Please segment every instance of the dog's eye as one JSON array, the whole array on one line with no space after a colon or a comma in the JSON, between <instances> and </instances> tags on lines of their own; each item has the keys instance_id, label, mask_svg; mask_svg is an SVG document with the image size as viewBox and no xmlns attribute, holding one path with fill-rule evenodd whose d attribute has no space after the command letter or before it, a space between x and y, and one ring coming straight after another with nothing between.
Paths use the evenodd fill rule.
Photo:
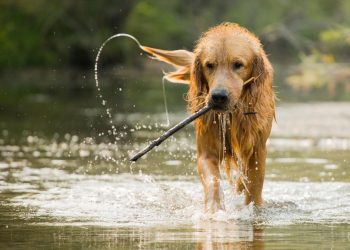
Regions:
<instances>
[{"instance_id":1,"label":"dog's eye","mask_svg":"<svg viewBox=\"0 0 350 250\"><path fill-rule=\"evenodd\" d=\"M239 62L235 62L233 65L233 69L237 70L243 67L243 63Z\"/></svg>"},{"instance_id":2,"label":"dog's eye","mask_svg":"<svg viewBox=\"0 0 350 250\"><path fill-rule=\"evenodd\" d=\"M207 62L205 65L207 69L212 70L214 69L214 64L212 63Z\"/></svg>"}]
</instances>

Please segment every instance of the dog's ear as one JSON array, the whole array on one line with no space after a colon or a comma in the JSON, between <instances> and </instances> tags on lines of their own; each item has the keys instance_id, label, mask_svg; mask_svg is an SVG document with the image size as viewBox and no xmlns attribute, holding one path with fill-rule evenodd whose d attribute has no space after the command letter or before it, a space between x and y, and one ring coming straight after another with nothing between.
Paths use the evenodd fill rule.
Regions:
<instances>
[{"instance_id":1,"label":"dog's ear","mask_svg":"<svg viewBox=\"0 0 350 250\"><path fill-rule=\"evenodd\" d=\"M173 50L171 51L158 49L144 46L140 47L149 54L153 56L152 58L165 62L174 66L176 70L172 72L165 73L165 79L171 82L180 83L184 83L188 84L190 81L190 72L194 57L193 53L186 50Z\"/></svg>"},{"instance_id":2,"label":"dog's ear","mask_svg":"<svg viewBox=\"0 0 350 250\"><path fill-rule=\"evenodd\" d=\"M202 69L202 65L200 60L199 55L197 55L194 60L191 70L190 89L189 87L188 97L189 107L190 111L195 112L204 104L205 97L208 92L208 85L203 73Z\"/></svg>"},{"instance_id":3,"label":"dog's ear","mask_svg":"<svg viewBox=\"0 0 350 250\"><path fill-rule=\"evenodd\" d=\"M253 65L251 77L247 82L245 86L245 88L250 90L250 93L254 96L258 93L255 93L263 84L268 83L272 84L272 78L273 70L271 65L265 53L262 50L262 52L256 55L255 56L253 60Z\"/></svg>"},{"instance_id":4,"label":"dog's ear","mask_svg":"<svg viewBox=\"0 0 350 250\"><path fill-rule=\"evenodd\" d=\"M263 82L268 75L269 73L269 63L267 62L266 55L264 55L258 54L260 55L255 55L253 63L252 75L254 84L255 83L258 84L261 82Z\"/></svg>"},{"instance_id":5,"label":"dog's ear","mask_svg":"<svg viewBox=\"0 0 350 250\"><path fill-rule=\"evenodd\" d=\"M202 65L199 56L196 56L191 70L192 72L191 77L192 77L191 81L193 84L193 86L190 86L194 89L196 89L197 95L198 96L203 95L206 88L205 87L206 84L202 70Z\"/></svg>"}]
</instances>

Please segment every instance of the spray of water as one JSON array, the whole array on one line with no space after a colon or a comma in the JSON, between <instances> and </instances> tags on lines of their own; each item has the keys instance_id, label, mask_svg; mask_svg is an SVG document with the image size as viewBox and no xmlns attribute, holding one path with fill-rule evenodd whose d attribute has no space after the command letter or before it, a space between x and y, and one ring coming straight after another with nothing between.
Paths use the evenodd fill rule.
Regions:
<instances>
[{"instance_id":1,"label":"spray of water","mask_svg":"<svg viewBox=\"0 0 350 250\"><path fill-rule=\"evenodd\" d=\"M222 154L223 164L225 164L226 147L226 140L225 142L226 134L226 115L225 113L219 116L219 121L221 132L221 138L222 150Z\"/></svg>"},{"instance_id":2,"label":"spray of water","mask_svg":"<svg viewBox=\"0 0 350 250\"><path fill-rule=\"evenodd\" d=\"M166 120L167 124L166 122L165 127L169 127L170 126L170 122L169 118L168 109L166 96L165 85L165 79L167 78L163 77L162 80L162 85L163 97L165 109L166 116Z\"/></svg>"},{"instance_id":3,"label":"spray of water","mask_svg":"<svg viewBox=\"0 0 350 250\"><path fill-rule=\"evenodd\" d=\"M124 33L119 33L114 35L113 35L104 41L100 47L96 56L94 70L95 82L99 97L103 106L107 107L107 101L104 99L102 94L98 76L98 65L101 54L103 49L106 45L107 43L113 39L120 37L126 37L136 42L140 49L144 50L144 48L136 38L131 35ZM107 108L105 110L111 126L111 131L113 135L114 135L116 140L117 140L121 139L117 136L120 136L117 131L115 126L113 124L111 109ZM166 126L169 126L170 122L169 121L169 117L167 103L165 89L164 77L162 81L162 86L164 102L165 107L166 119L167 122Z\"/></svg>"},{"instance_id":4,"label":"spray of water","mask_svg":"<svg viewBox=\"0 0 350 250\"><path fill-rule=\"evenodd\" d=\"M235 169L235 168L231 166L231 175L234 176L234 179L240 179L247 193L250 193L246 183L248 182L247 173L246 174L246 169L240 155L240 152L234 152L232 148L232 155L230 156L237 164L239 169ZM224 156L222 165L223 164L224 166L227 162L225 157L227 153L226 142L226 137L227 123L229 123L233 124L233 117L231 114L231 121L229 121L227 114L221 114L223 115L219 115L219 123L220 127L219 128L221 136L222 147L221 151L223 156Z\"/></svg>"}]
</instances>

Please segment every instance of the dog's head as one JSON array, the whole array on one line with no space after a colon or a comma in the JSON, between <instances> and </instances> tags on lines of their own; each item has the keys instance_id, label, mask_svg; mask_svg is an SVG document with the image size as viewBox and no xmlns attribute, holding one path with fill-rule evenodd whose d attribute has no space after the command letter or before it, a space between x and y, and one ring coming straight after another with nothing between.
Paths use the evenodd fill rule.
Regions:
<instances>
[{"instance_id":1,"label":"dog's head","mask_svg":"<svg viewBox=\"0 0 350 250\"><path fill-rule=\"evenodd\" d=\"M168 51L145 47L143 49L154 56L158 59L174 65L177 69L177 71L166 74L166 79L172 82L190 83L190 89L189 94L190 110L195 111L206 104L214 105L215 109L222 112L233 110L243 94L248 89L254 93L254 85L259 85L269 76L272 69L262 48L260 41L252 33L236 24L224 23L211 29L203 34L197 43L194 53L183 50Z\"/></svg>"}]
</instances>

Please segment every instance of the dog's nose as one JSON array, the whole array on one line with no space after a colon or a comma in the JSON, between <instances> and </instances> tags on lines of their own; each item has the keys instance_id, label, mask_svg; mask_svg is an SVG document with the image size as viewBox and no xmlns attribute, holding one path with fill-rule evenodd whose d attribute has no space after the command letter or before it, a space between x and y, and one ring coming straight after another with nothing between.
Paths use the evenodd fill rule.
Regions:
<instances>
[{"instance_id":1,"label":"dog's nose","mask_svg":"<svg viewBox=\"0 0 350 250\"><path fill-rule=\"evenodd\" d=\"M212 101L214 104L215 105L220 105L225 104L228 100L228 92L224 89L214 89L211 94Z\"/></svg>"}]
</instances>

